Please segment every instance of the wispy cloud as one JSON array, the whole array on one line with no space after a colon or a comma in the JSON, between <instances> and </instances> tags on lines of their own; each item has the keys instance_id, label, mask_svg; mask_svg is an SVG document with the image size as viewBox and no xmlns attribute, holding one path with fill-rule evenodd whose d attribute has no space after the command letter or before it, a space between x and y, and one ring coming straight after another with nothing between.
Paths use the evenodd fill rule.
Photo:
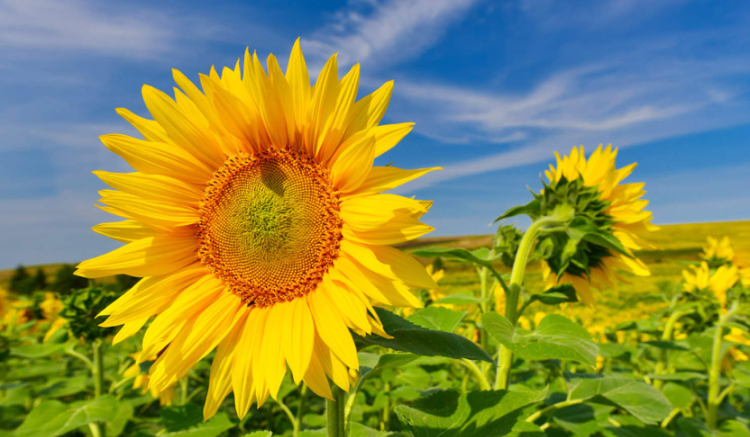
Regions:
<instances>
[{"instance_id":1,"label":"wispy cloud","mask_svg":"<svg viewBox=\"0 0 750 437\"><path fill-rule=\"evenodd\" d=\"M339 62L344 65L352 64L357 62L368 63L370 69L392 64L417 55L435 43L446 31L449 25L461 19L464 15L479 0L418 0L403 2L392 0L355 1L333 14L330 22L304 42L306 52L319 57L326 57L335 52L339 52Z\"/></svg>"},{"instance_id":2,"label":"wispy cloud","mask_svg":"<svg viewBox=\"0 0 750 437\"><path fill-rule=\"evenodd\" d=\"M152 57L167 50L175 36L170 26L165 26L169 21L166 17L153 11L133 12L133 8L122 8L113 3L106 3L107 7L115 9L102 10L103 3L92 3L79 0L58 1L52 0L0 0L0 46L23 49L66 50L86 51L120 57L124 56L142 58Z\"/></svg>"}]
</instances>

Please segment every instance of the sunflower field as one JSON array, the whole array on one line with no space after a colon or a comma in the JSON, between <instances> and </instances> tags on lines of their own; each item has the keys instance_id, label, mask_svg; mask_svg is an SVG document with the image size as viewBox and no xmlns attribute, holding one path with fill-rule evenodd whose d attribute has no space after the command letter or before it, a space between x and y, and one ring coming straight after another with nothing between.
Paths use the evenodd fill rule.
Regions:
<instances>
[{"instance_id":1,"label":"sunflower field","mask_svg":"<svg viewBox=\"0 0 750 437\"><path fill-rule=\"evenodd\" d=\"M394 147L412 129L412 123L380 124L392 93L392 81L358 100L359 64L339 79L336 54L324 65L313 86L298 40L284 72L272 54L264 65L249 49L234 67L199 75L198 86L176 69L174 97L146 85L142 94L151 119L121 108L116 111L140 132L139 138L114 133L100 138L106 147L134 168L132 173L94 172L111 189L101 191L100 208L118 218L94 227L94 231L124 244L119 249L72 266L45 267L32 276L20 268L0 279L0 437L293 436L369 437L386 436L750 436L750 222L655 227L634 163L616 163L617 148L600 146L588 154L582 146L559 152L526 203L497 213L494 236L428 238L430 201L395 195L388 191L439 168L409 169L374 165L374 159ZM521 215L531 220L524 231L512 224Z\"/></svg>"}]
</instances>

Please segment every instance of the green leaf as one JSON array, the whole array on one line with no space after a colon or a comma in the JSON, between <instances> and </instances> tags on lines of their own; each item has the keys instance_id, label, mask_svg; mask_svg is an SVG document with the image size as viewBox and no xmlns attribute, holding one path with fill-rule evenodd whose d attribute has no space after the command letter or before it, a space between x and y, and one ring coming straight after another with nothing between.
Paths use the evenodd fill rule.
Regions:
<instances>
[{"instance_id":1,"label":"green leaf","mask_svg":"<svg viewBox=\"0 0 750 437\"><path fill-rule=\"evenodd\" d=\"M408 321L428 329L437 330L447 332L454 332L464 318L468 313L465 311L455 311L444 307L430 306L430 307L419 309L407 318Z\"/></svg>"},{"instance_id":2,"label":"green leaf","mask_svg":"<svg viewBox=\"0 0 750 437\"><path fill-rule=\"evenodd\" d=\"M375 371L379 371L392 368L401 367L420 357L414 354L384 354L380 355L366 352L358 352L360 367L359 371L361 380L365 375Z\"/></svg>"},{"instance_id":3,"label":"green leaf","mask_svg":"<svg viewBox=\"0 0 750 437\"><path fill-rule=\"evenodd\" d=\"M374 335L360 336L355 333L353 335L360 349L367 346L376 345L414 354L428 356L442 356L452 358L465 358L473 360L480 360L494 363L491 356L487 354L484 350L469 340L456 334L426 329L411 323L382 308L376 307L375 309L382 322L385 330L393 338L389 339Z\"/></svg>"},{"instance_id":4,"label":"green leaf","mask_svg":"<svg viewBox=\"0 0 750 437\"><path fill-rule=\"evenodd\" d=\"M28 365L21 367L17 367L11 370L5 377L9 380L14 380L34 378L47 375L64 374L66 367L65 362L42 362L38 364Z\"/></svg>"},{"instance_id":5,"label":"green leaf","mask_svg":"<svg viewBox=\"0 0 750 437\"><path fill-rule=\"evenodd\" d=\"M517 422L524 419L522 408L543 400L546 395L546 389L541 391L478 391L461 394L453 391L441 391L416 401L412 407L400 405L394 409L402 424L406 426L415 437L473 437L483 437L504 436L512 431Z\"/></svg>"},{"instance_id":6,"label":"green leaf","mask_svg":"<svg viewBox=\"0 0 750 437\"><path fill-rule=\"evenodd\" d=\"M202 420L202 409L199 416L200 422L198 424L189 428L173 432L169 432L164 434L160 434L160 437L215 437L221 434L225 431L235 426L235 424L231 422L227 414L222 412L217 414L210 419L204 422Z\"/></svg>"},{"instance_id":7,"label":"green leaf","mask_svg":"<svg viewBox=\"0 0 750 437\"><path fill-rule=\"evenodd\" d=\"M67 405L55 400L44 400L31 411L19 428L15 430L15 437L56 437L93 422L105 422L109 420L117 413L118 403L115 398L110 395L105 395L89 401L75 402Z\"/></svg>"},{"instance_id":8,"label":"green leaf","mask_svg":"<svg viewBox=\"0 0 750 437\"><path fill-rule=\"evenodd\" d=\"M106 430L105 435L108 437L118 437L123 431L128 422L134 416L134 408L131 402L125 401L120 401L118 404L118 409L114 416L106 422Z\"/></svg>"},{"instance_id":9,"label":"green leaf","mask_svg":"<svg viewBox=\"0 0 750 437\"><path fill-rule=\"evenodd\" d=\"M557 305L559 304L578 301L575 289L571 284L567 283L555 286L544 292L539 294L533 294L531 297L529 302L537 301L549 305Z\"/></svg>"},{"instance_id":10,"label":"green leaf","mask_svg":"<svg viewBox=\"0 0 750 437\"><path fill-rule=\"evenodd\" d=\"M679 381L700 380L704 380L708 378L706 374L695 372L677 372L669 374L663 374L659 375L651 374L647 375L652 379L656 379L666 381Z\"/></svg>"},{"instance_id":11,"label":"green leaf","mask_svg":"<svg viewBox=\"0 0 750 437\"><path fill-rule=\"evenodd\" d=\"M540 201L536 199L525 205L514 207L509 209L499 217L495 219L494 223L504 219L520 215L526 215L532 218L538 217L540 214Z\"/></svg>"},{"instance_id":12,"label":"green leaf","mask_svg":"<svg viewBox=\"0 0 750 437\"><path fill-rule=\"evenodd\" d=\"M691 390L681 385L671 382L664 385L662 392L674 408L687 409L693 402Z\"/></svg>"},{"instance_id":13,"label":"green leaf","mask_svg":"<svg viewBox=\"0 0 750 437\"><path fill-rule=\"evenodd\" d=\"M407 437L400 433L395 433L386 431L382 431L371 428L359 423L351 423L350 432L346 435L349 437L393 437L402 436Z\"/></svg>"},{"instance_id":14,"label":"green leaf","mask_svg":"<svg viewBox=\"0 0 750 437\"><path fill-rule=\"evenodd\" d=\"M553 416L554 422L562 428L570 432L577 437L586 437L602 430L608 424L607 420L613 409L613 406L580 404L563 408L555 412Z\"/></svg>"},{"instance_id":15,"label":"green leaf","mask_svg":"<svg viewBox=\"0 0 750 437\"><path fill-rule=\"evenodd\" d=\"M477 297L470 291L462 291L449 295L437 300L435 303L443 304L460 305L466 305L481 304L483 300L479 297Z\"/></svg>"},{"instance_id":16,"label":"green leaf","mask_svg":"<svg viewBox=\"0 0 750 437\"><path fill-rule=\"evenodd\" d=\"M65 353L64 352L66 345L59 343L45 343L41 344L19 346L11 348L11 354L17 356L25 358L38 358L47 357L52 355Z\"/></svg>"},{"instance_id":17,"label":"green leaf","mask_svg":"<svg viewBox=\"0 0 750 437\"><path fill-rule=\"evenodd\" d=\"M167 432L171 432L184 430L203 422L203 409L197 405L192 403L190 403L180 406L173 406L161 408L160 413L165 428Z\"/></svg>"},{"instance_id":18,"label":"green leaf","mask_svg":"<svg viewBox=\"0 0 750 437\"><path fill-rule=\"evenodd\" d=\"M643 422L649 424L654 424L661 421L667 417L672 409L670 402L658 389L639 380L618 376L606 376L591 378L574 378L569 385L570 389L569 400L589 400L589 402L603 403L607 405L613 404L625 410Z\"/></svg>"},{"instance_id":19,"label":"green leaf","mask_svg":"<svg viewBox=\"0 0 750 437\"><path fill-rule=\"evenodd\" d=\"M594 366L598 352L598 346L591 341L591 337L587 330L581 326L562 316L553 314L546 316L540 323L536 330L531 332L518 328L514 328L510 322L498 313L485 313L482 317L482 324L491 336L522 358L529 360L536 360L559 359L570 360Z\"/></svg>"},{"instance_id":20,"label":"green leaf","mask_svg":"<svg viewBox=\"0 0 750 437\"><path fill-rule=\"evenodd\" d=\"M262 430L260 431L255 431L245 435L245 437L272 437L272 435L273 435L271 431Z\"/></svg>"},{"instance_id":21,"label":"green leaf","mask_svg":"<svg viewBox=\"0 0 750 437\"><path fill-rule=\"evenodd\" d=\"M610 424L600 432L606 437L668 437L672 435L658 428L644 425L641 421L634 417L630 416L624 416L618 415L615 419L619 425Z\"/></svg>"},{"instance_id":22,"label":"green leaf","mask_svg":"<svg viewBox=\"0 0 750 437\"><path fill-rule=\"evenodd\" d=\"M736 383L741 386L746 388L750 388L750 361L746 361L740 363L735 366L733 370L732 375Z\"/></svg>"},{"instance_id":23,"label":"green leaf","mask_svg":"<svg viewBox=\"0 0 750 437\"><path fill-rule=\"evenodd\" d=\"M83 376L79 376L60 378L55 378L51 379L41 388L36 393L36 397L53 398L68 396L85 390L90 377L82 375Z\"/></svg>"},{"instance_id":24,"label":"green leaf","mask_svg":"<svg viewBox=\"0 0 750 437\"><path fill-rule=\"evenodd\" d=\"M685 351L689 351L689 348L679 343L671 341L653 340L654 341L639 342L638 345L651 346L659 349L672 350Z\"/></svg>"},{"instance_id":25,"label":"green leaf","mask_svg":"<svg viewBox=\"0 0 750 437\"><path fill-rule=\"evenodd\" d=\"M484 258L482 252L472 252L465 249L455 248L434 247L415 250L410 254L417 256L426 258L435 257L454 259L463 261L491 268L493 268L490 260Z\"/></svg>"}]
</instances>

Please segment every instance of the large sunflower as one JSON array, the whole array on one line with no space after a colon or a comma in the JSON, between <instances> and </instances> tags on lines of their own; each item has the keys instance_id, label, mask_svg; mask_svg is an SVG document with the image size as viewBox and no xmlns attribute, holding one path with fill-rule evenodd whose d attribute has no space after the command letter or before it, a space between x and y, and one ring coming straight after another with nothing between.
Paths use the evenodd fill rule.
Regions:
<instances>
[{"instance_id":1,"label":"large sunflower","mask_svg":"<svg viewBox=\"0 0 750 437\"><path fill-rule=\"evenodd\" d=\"M655 249L655 245L638 236L659 229L651 223L652 214L644 209L649 201L640 198L645 194L644 183L620 184L636 167L636 162L618 170L614 164L618 150L608 146L604 148L600 145L587 160L585 156L583 146L573 148L569 156L560 157L556 152L556 167L552 165L545 173L552 186L563 181L573 182L581 180L583 187L595 189L596 199L587 198L585 203L574 205L577 214L586 215L601 226L604 231L616 237L624 248L626 253L618 253L600 246L591 246L584 248L588 271L582 270L575 263L571 263L566 271L559 276L554 273L547 262L542 262L543 275L548 287L561 283L572 283L579 297L584 303L593 304L595 299L591 289L602 290L608 288L616 288L616 282L625 280L616 272L620 270L630 272L638 276L650 276L650 270L642 261L631 254L634 250Z\"/></svg>"},{"instance_id":2,"label":"large sunflower","mask_svg":"<svg viewBox=\"0 0 750 437\"><path fill-rule=\"evenodd\" d=\"M94 172L115 190L101 191L103 209L127 220L95 226L94 231L128 244L107 254L80 263L77 274L91 278L123 273L144 278L101 314L110 316L102 326L124 325L115 340L120 341L138 331L153 316L157 316L146 330L139 362L153 360L148 387L161 392L179 380L199 360L216 348L204 412L206 419L214 414L223 400L233 390L238 416L244 416L253 402L260 405L270 396L276 396L288 365L295 382L304 381L316 394L331 399L329 379L346 391L350 385L350 369L358 369L357 353L350 331L386 335L369 301L398 306L420 306L409 288L432 289L436 284L417 260L387 245L404 242L433 230L418 221L432 203L381 193L422 175L433 169L405 170L389 166L373 167L373 160L396 145L413 128L411 123L379 125L391 95L392 81L357 102L359 64L339 80L335 55L328 60L313 87L297 40L284 75L273 54L267 58L268 74L255 54L245 53L244 66L200 76L202 91L175 69L175 99L147 85L142 89L145 103L154 120L144 119L122 108L117 111L143 134L143 140L117 134L102 136L103 143L137 170L126 174Z\"/></svg>"}]
</instances>

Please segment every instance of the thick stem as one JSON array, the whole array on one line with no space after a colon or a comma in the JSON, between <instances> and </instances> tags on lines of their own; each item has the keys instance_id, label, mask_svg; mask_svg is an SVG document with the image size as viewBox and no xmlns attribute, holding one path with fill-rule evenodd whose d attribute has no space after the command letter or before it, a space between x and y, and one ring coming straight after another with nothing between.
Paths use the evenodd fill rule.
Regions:
<instances>
[{"instance_id":1,"label":"thick stem","mask_svg":"<svg viewBox=\"0 0 750 437\"><path fill-rule=\"evenodd\" d=\"M738 306L734 305L727 313L721 316L715 327L715 329L711 360L711 365L709 371L709 389L707 401L706 423L709 429L714 430L717 428L718 418L718 408L723 398L720 395L720 385L719 381L721 370L721 362L722 360L721 347L723 336L724 326L732 317Z\"/></svg>"},{"instance_id":2,"label":"thick stem","mask_svg":"<svg viewBox=\"0 0 750 437\"><path fill-rule=\"evenodd\" d=\"M560 218L554 216L550 217L544 217L532 223L524 235L520 243L515 257L505 301L505 316L514 327L518 318L517 309L519 297L522 288L525 269L537 238L541 230L545 226L552 224L560 224ZM501 345L499 356L499 361L495 384L495 389L507 389L509 382L510 372L513 360L512 351Z\"/></svg>"},{"instance_id":3,"label":"thick stem","mask_svg":"<svg viewBox=\"0 0 750 437\"><path fill-rule=\"evenodd\" d=\"M721 360L721 344L723 335L723 325L717 324L713 343L711 367L709 371L709 384L707 422L708 428L712 430L716 428L718 417L718 406L720 402L718 398L720 388L719 383Z\"/></svg>"},{"instance_id":4,"label":"thick stem","mask_svg":"<svg viewBox=\"0 0 750 437\"><path fill-rule=\"evenodd\" d=\"M103 394L104 378L104 367L102 350L103 348L103 343L100 338L93 342L92 348L93 356L93 368L94 386L95 396L98 397Z\"/></svg>"},{"instance_id":5,"label":"thick stem","mask_svg":"<svg viewBox=\"0 0 750 437\"><path fill-rule=\"evenodd\" d=\"M339 387L333 387L332 392L334 400L326 400L327 428L327 433L328 437L345 437L345 422L344 418L345 394Z\"/></svg>"},{"instance_id":6,"label":"thick stem","mask_svg":"<svg viewBox=\"0 0 750 437\"><path fill-rule=\"evenodd\" d=\"M688 311L678 311L672 314L666 323L662 337L662 341L668 342L672 341L672 338L675 324L682 316L689 314L692 310ZM660 357L655 367L655 375L662 375L665 371L668 360L668 350L665 348L660 351ZM664 381L660 379L655 379L653 385L656 388L660 390L663 389Z\"/></svg>"},{"instance_id":7,"label":"thick stem","mask_svg":"<svg viewBox=\"0 0 750 437\"><path fill-rule=\"evenodd\" d=\"M92 349L93 361L92 370L94 382L94 391L95 397L102 396L104 388L104 377L103 342L101 339L96 339L92 345ZM104 437L105 430L101 423L91 423L90 428L94 437Z\"/></svg>"}]
</instances>

